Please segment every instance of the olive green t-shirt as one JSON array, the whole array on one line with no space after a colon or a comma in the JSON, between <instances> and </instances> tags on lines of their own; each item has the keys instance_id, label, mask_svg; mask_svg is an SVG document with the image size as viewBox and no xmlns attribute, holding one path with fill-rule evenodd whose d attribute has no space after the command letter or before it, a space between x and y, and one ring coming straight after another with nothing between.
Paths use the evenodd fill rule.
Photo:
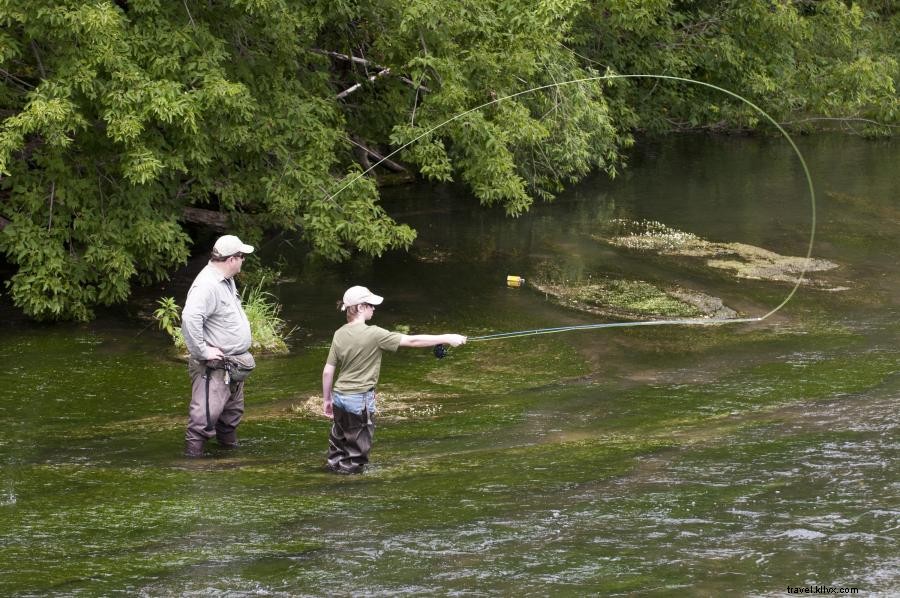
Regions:
<instances>
[{"instance_id":1,"label":"olive green t-shirt","mask_svg":"<svg viewBox=\"0 0 900 598\"><path fill-rule=\"evenodd\" d=\"M335 332L326 363L338 368L338 376L334 386L335 390L342 393L353 394L365 392L375 387L379 377L382 353L384 350L395 352L399 347L402 337L400 333L388 331L377 326L368 326L363 321L344 325Z\"/></svg>"}]
</instances>

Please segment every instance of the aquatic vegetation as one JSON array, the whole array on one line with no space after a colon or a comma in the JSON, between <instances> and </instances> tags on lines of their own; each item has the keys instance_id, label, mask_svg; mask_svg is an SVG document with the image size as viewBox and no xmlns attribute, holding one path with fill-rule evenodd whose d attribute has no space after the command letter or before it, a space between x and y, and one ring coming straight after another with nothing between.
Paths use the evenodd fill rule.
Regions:
<instances>
[{"instance_id":1,"label":"aquatic vegetation","mask_svg":"<svg viewBox=\"0 0 900 598\"><path fill-rule=\"evenodd\" d=\"M675 285L658 285L647 281L614 277L610 275L597 276L579 271L571 271L563 264L546 260L537 264L529 274L529 286L543 293L554 302L569 308L610 318L635 320L650 318L690 318L697 317L720 318L731 318L737 315L736 311L724 305L721 299L699 291Z\"/></svg>"},{"instance_id":2,"label":"aquatic vegetation","mask_svg":"<svg viewBox=\"0 0 900 598\"><path fill-rule=\"evenodd\" d=\"M562 305L581 311L606 316L632 319L657 316L674 317L697 317L710 314L701 310L698 305L691 304L687 291L680 291L681 296L666 292L651 284L643 281L613 280L598 280L585 283L581 282L562 284L555 284L539 281L531 283L533 287Z\"/></svg>"},{"instance_id":3,"label":"aquatic vegetation","mask_svg":"<svg viewBox=\"0 0 900 598\"><path fill-rule=\"evenodd\" d=\"M419 418L434 417L442 412L444 405L441 401L454 398L433 393L405 392L400 393L379 391L377 395L377 416L379 421L394 420L404 420L412 417ZM322 395L314 395L291 404L290 411L295 414L313 417L322 417Z\"/></svg>"},{"instance_id":4,"label":"aquatic vegetation","mask_svg":"<svg viewBox=\"0 0 900 598\"><path fill-rule=\"evenodd\" d=\"M704 242L698 236L669 227L660 222L646 220L636 221L624 219L612 219L607 228L620 245L632 249L663 251L673 251L693 247Z\"/></svg>"},{"instance_id":5,"label":"aquatic vegetation","mask_svg":"<svg viewBox=\"0 0 900 598\"><path fill-rule=\"evenodd\" d=\"M728 244L712 244L704 250L694 250L681 253L681 255L695 256L700 255L721 256L726 259L709 259L706 263L710 267L732 271L734 275L740 278L773 281L796 282L801 272L819 272L838 268L837 264L826 260L813 258L808 261L805 257L784 256L762 248L742 243L730 243ZM803 280L808 284L819 286L825 283Z\"/></svg>"},{"instance_id":6,"label":"aquatic vegetation","mask_svg":"<svg viewBox=\"0 0 900 598\"><path fill-rule=\"evenodd\" d=\"M618 219L613 221L604 233L591 236L596 240L623 248L655 253L661 255L706 258L706 265L712 268L728 270L737 278L795 283L801 272L820 272L835 269L838 265L828 260L812 258L808 260L804 257L784 256L766 249L743 243L718 243L705 240L695 235L674 229L655 221L633 221ZM807 276L802 282L807 285L844 291L846 287L836 287L830 283L812 280Z\"/></svg>"}]
</instances>

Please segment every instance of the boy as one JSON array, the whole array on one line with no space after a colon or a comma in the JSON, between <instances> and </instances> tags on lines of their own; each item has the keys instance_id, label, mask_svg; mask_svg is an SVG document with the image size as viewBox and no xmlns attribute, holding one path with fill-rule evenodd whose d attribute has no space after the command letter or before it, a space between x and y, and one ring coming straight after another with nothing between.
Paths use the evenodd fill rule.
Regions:
<instances>
[{"instance_id":1,"label":"boy","mask_svg":"<svg viewBox=\"0 0 900 598\"><path fill-rule=\"evenodd\" d=\"M440 344L448 344L455 347L465 343L467 337L456 334L430 335L406 335L365 324L372 318L376 306L382 303L383 297L376 295L364 286L353 286L347 290L338 305L347 314L347 323L335 332L322 377L324 415L333 419L326 468L336 473L361 473L366 467L374 433L375 390L380 372L382 351L395 351L400 347L428 347ZM333 377L337 368L339 372L336 382Z\"/></svg>"}]
</instances>

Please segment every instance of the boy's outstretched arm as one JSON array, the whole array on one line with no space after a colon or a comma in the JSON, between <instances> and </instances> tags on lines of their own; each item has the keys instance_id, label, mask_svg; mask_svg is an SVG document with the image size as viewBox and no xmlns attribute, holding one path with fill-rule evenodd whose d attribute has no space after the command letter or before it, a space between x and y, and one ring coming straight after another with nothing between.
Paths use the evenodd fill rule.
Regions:
<instances>
[{"instance_id":1,"label":"boy's outstretched arm","mask_svg":"<svg viewBox=\"0 0 900 598\"><path fill-rule=\"evenodd\" d=\"M416 348L429 347L441 344L448 344L454 348L465 343L468 337L456 334L429 335L423 334L421 335L402 335L399 347L411 347Z\"/></svg>"}]
</instances>

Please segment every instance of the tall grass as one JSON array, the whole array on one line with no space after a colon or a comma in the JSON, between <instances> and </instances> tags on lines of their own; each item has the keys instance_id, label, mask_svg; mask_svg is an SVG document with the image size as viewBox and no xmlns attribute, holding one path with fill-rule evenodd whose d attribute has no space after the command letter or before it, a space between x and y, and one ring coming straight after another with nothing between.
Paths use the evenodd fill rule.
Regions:
<instances>
[{"instance_id":1,"label":"tall grass","mask_svg":"<svg viewBox=\"0 0 900 598\"><path fill-rule=\"evenodd\" d=\"M250 324L252 337L251 352L282 354L289 351L286 340L294 330L293 328L285 332L286 323L280 316L282 306L278 304L274 295L262 289L263 280L257 286L242 291L242 303Z\"/></svg>"}]
</instances>

